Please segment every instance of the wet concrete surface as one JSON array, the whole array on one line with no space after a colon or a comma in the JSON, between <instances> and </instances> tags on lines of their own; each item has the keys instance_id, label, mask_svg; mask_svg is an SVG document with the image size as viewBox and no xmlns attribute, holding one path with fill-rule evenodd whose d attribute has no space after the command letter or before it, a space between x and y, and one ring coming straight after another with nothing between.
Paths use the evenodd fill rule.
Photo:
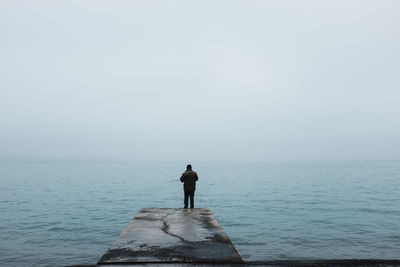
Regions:
<instances>
[{"instance_id":1,"label":"wet concrete surface","mask_svg":"<svg viewBox=\"0 0 400 267\"><path fill-rule=\"evenodd\" d=\"M215 218L211 210L206 208L188 209L175 209L145 208L140 211L112 245L108 251L99 260L98 264L127 264L131 263L135 264L142 263L154 264L183 263L219 263L223 264L234 263L243 263L242 259L232 244L229 238Z\"/></svg>"}]
</instances>

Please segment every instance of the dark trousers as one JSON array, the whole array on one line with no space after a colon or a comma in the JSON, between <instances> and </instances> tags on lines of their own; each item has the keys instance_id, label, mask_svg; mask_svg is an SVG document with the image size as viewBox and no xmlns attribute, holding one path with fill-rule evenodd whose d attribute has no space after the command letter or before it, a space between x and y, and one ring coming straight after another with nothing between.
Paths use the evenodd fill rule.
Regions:
<instances>
[{"instance_id":1,"label":"dark trousers","mask_svg":"<svg viewBox=\"0 0 400 267\"><path fill-rule=\"evenodd\" d=\"M184 208L187 209L188 207L188 199L190 196L190 208L193 209L194 207L194 191L184 191Z\"/></svg>"}]
</instances>

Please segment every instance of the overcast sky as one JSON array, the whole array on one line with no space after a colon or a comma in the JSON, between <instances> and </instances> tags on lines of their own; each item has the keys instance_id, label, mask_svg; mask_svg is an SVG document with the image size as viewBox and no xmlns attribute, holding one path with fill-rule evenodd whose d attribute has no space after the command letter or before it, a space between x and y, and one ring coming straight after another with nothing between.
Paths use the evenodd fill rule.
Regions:
<instances>
[{"instance_id":1,"label":"overcast sky","mask_svg":"<svg viewBox=\"0 0 400 267\"><path fill-rule=\"evenodd\" d=\"M0 158L60 158L158 160L316 160L400 159L400 1L337 1L163 1L11 1L0 0Z\"/></svg>"}]
</instances>

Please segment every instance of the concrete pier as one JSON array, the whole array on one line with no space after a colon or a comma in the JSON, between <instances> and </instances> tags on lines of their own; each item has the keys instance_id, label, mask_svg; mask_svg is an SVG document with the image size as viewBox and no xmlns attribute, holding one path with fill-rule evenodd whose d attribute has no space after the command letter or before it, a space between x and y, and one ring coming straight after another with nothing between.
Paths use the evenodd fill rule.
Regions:
<instances>
[{"instance_id":1,"label":"concrete pier","mask_svg":"<svg viewBox=\"0 0 400 267\"><path fill-rule=\"evenodd\" d=\"M190 209L176 209L146 208L139 211L139 212L99 261L97 265L129 264L198 263L215 263L222 264L243 263L242 259L231 242L229 238L215 218L211 210L206 208Z\"/></svg>"}]
</instances>

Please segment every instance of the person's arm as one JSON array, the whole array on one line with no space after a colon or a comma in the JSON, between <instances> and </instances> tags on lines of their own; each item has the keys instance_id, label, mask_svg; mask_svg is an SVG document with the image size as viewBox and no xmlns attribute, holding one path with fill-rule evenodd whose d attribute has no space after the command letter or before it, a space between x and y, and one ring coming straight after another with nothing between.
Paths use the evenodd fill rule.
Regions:
<instances>
[{"instance_id":1,"label":"person's arm","mask_svg":"<svg viewBox=\"0 0 400 267\"><path fill-rule=\"evenodd\" d=\"M184 180L184 175L183 173L180 179L181 182L183 183L185 179Z\"/></svg>"},{"instance_id":2,"label":"person's arm","mask_svg":"<svg viewBox=\"0 0 400 267\"><path fill-rule=\"evenodd\" d=\"M198 181L198 176L196 172L195 173L195 180Z\"/></svg>"}]
</instances>

